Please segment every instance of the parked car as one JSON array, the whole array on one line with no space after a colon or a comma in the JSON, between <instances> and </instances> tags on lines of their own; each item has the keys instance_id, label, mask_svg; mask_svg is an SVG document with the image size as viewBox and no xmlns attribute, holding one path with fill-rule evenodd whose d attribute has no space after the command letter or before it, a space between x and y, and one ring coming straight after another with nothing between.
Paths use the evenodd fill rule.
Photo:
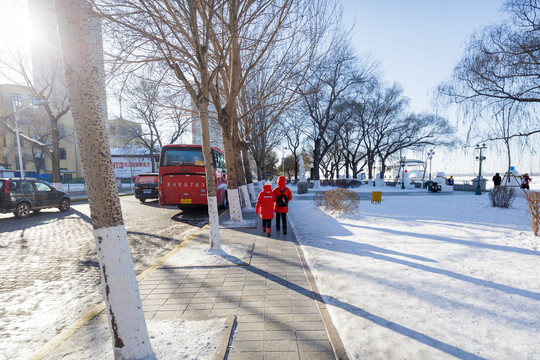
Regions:
<instances>
[{"instance_id":1,"label":"parked car","mask_svg":"<svg viewBox=\"0 0 540 360\"><path fill-rule=\"evenodd\" d=\"M38 212L42 209L57 207L62 213L70 209L70 198L68 194L62 191L57 190L43 181L29 178L0 178L0 212L3 213L13 212L17 218L24 218L28 217L31 211Z\"/></svg>"},{"instance_id":2,"label":"parked car","mask_svg":"<svg viewBox=\"0 0 540 360\"><path fill-rule=\"evenodd\" d=\"M135 182L135 189L134 187L135 196L142 204L148 199L158 199L158 173L144 173L137 176Z\"/></svg>"}]
</instances>

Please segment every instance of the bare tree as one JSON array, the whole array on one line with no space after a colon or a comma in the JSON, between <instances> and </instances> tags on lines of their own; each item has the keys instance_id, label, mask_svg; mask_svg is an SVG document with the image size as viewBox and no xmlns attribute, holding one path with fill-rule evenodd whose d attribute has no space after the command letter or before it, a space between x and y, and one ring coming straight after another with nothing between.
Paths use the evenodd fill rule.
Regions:
<instances>
[{"instance_id":1,"label":"bare tree","mask_svg":"<svg viewBox=\"0 0 540 360\"><path fill-rule=\"evenodd\" d=\"M326 153L337 140L337 132L331 130L336 129L337 114L336 110L340 104L348 100L360 86L370 81L373 70L369 58L360 64L352 53L348 43L343 42L340 47L323 59L319 65L309 76L301 88L300 93L302 97L305 111L308 116L310 123L309 130L306 135L312 143L313 153L313 180L319 181L319 170L320 164Z\"/></svg>"},{"instance_id":2,"label":"bare tree","mask_svg":"<svg viewBox=\"0 0 540 360\"><path fill-rule=\"evenodd\" d=\"M20 53L11 52L11 57L2 61L3 67L8 70L2 74L13 82L26 87L30 92L36 101L40 101L48 119L48 126L44 127L38 122L32 131L33 134L38 134L39 139L30 136L25 139L50 158L52 166L52 182L55 187L61 189L60 154L60 144L61 137L59 129L59 122L70 110L70 106L67 98L67 94L60 89L65 88L62 76L58 73L61 66L59 59L45 70L42 66L35 66L33 75L30 69L31 68L22 54ZM22 84L9 74L14 74L19 78L23 79ZM14 127L10 125L6 124L10 131L14 132ZM48 144L53 147L50 149Z\"/></svg>"},{"instance_id":3,"label":"bare tree","mask_svg":"<svg viewBox=\"0 0 540 360\"><path fill-rule=\"evenodd\" d=\"M126 229L124 225L105 128L105 111L100 100L100 93L104 80L97 59L99 55L91 47L89 20L89 6L88 1L55 0L55 7L62 51L64 60L66 81L75 124L77 141L79 145L86 183L103 288L115 359L155 359L145 322L137 282L132 264Z\"/></svg>"},{"instance_id":4,"label":"bare tree","mask_svg":"<svg viewBox=\"0 0 540 360\"><path fill-rule=\"evenodd\" d=\"M118 44L119 52L112 55L116 61L115 66L129 72L148 66L162 67L163 74L170 70L178 83L174 86L182 85L198 112L202 133L202 144L205 164L210 233L210 247L216 249L221 249L216 191L210 143L208 116L210 89L214 84L216 73L222 64L216 63L211 53L210 34L217 20L216 14L223 5L221 1L173 1L169 0L159 1L130 0L119 3L113 0L93 0L96 14L106 20L110 31Z\"/></svg>"},{"instance_id":5,"label":"bare tree","mask_svg":"<svg viewBox=\"0 0 540 360\"><path fill-rule=\"evenodd\" d=\"M462 58L454 69L452 75L451 80L439 86L438 92L443 99L452 101L460 105L466 112L471 114L473 122L484 120L479 116L475 116L485 108L495 107L501 109L511 102L520 103L523 107L540 102L540 90L538 86L538 78L540 74L540 48L538 44L538 38L540 34L540 6L537 0L507 0L505 7L510 19L501 24L489 26L471 37ZM528 117L513 117L513 122L522 122L525 128L513 136L526 137L540 132L537 122L533 121Z\"/></svg>"},{"instance_id":6,"label":"bare tree","mask_svg":"<svg viewBox=\"0 0 540 360\"><path fill-rule=\"evenodd\" d=\"M137 127L131 134L137 145L141 145L149 151L152 161L152 172L156 172L155 159L155 154L159 154L160 150L164 144L174 143L183 135L191 124L190 116L192 112L187 110L187 106L180 106L183 97L176 95L168 95L163 93L166 87L161 86L160 81L137 77L134 84L132 83L126 86L124 94L124 102L127 106L128 112L135 121L139 121L142 125L142 133Z\"/></svg>"}]
</instances>

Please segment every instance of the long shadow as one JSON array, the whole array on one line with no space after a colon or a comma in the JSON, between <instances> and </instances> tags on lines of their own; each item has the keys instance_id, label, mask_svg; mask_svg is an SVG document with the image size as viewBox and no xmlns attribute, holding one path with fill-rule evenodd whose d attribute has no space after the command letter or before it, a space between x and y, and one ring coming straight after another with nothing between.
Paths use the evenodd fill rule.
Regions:
<instances>
[{"instance_id":1,"label":"long shadow","mask_svg":"<svg viewBox=\"0 0 540 360\"><path fill-rule=\"evenodd\" d=\"M74 209L74 208L69 209L71 210L76 214L84 221L89 224L93 224L92 223L91 217L79 211Z\"/></svg>"},{"instance_id":2,"label":"long shadow","mask_svg":"<svg viewBox=\"0 0 540 360\"><path fill-rule=\"evenodd\" d=\"M502 245L488 244L440 236L436 235L416 233L414 232L408 232L400 230L385 229L381 228L362 225L350 224L345 225L363 229L389 233L391 234L407 236L432 240L457 244L501 251L511 252L528 255L540 256L540 252L521 248L506 246Z\"/></svg>"},{"instance_id":3,"label":"long shadow","mask_svg":"<svg viewBox=\"0 0 540 360\"><path fill-rule=\"evenodd\" d=\"M312 298L320 302L324 302L323 297L332 305L340 308L354 315L361 317L378 325L437 349L450 355L463 359L484 359L478 355L468 352L453 345L446 343L384 318L366 311L359 307L342 301L332 296L319 294L296 284L290 282L286 279L250 265L243 268L252 273L272 281L277 284L283 285L299 294Z\"/></svg>"}]
</instances>

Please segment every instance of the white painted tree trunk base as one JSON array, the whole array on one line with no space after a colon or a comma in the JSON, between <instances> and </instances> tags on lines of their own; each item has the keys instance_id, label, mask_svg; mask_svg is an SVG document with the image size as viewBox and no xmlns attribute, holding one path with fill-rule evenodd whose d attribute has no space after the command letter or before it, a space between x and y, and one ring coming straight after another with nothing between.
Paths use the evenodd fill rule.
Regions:
<instances>
[{"instance_id":1,"label":"white painted tree trunk base","mask_svg":"<svg viewBox=\"0 0 540 360\"><path fill-rule=\"evenodd\" d=\"M100 266L100 271L108 317L111 331L114 355L115 359L146 359L151 360L156 359L151 346L143 313L138 284L135 275L126 230L124 224L109 228L103 228L94 230L98 258Z\"/></svg>"},{"instance_id":2,"label":"white painted tree trunk base","mask_svg":"<svg viewBox=\"0 0 540 360\"><path fill-rule=\"evenodd\" d=\"M228 189L227 192L228 192L229 208L230 220L235 222L239 222L243 221L242 211L241 209L239 196L238 189Z\"/></svg>"},{"instance_id":3,"label":"white painted tree trunk base","mask_svg":"<svg viewBox=\"0 0 540 360\"><path fill-rule=\"evenodd\" d=\"M257 199L257 194L255 193L254 184L252 183L248 183L247 185L250 198L252 202L255 202Z\"/></svg>"},{"instance_id":4,"label":"white painted tree trunk base","mask_svg":"<svg viewBox=\"0 0 540 360\"><path fill-rule=\"evenodd\" d=\"M52 183L52 186L57 190L63 191L63 188L62 183Z\"/></svg>"},{"instance_id":5,"label":"white painted tree trunk base","mask_svg":"<svg viewBox=\"0 0 540 360\"><path fill-rule=\"evenodd\" d=\"M216 250L221 250L220 232L219 223L219 217L217 197L213 196L211 197L207 197L208 205L209 223L210 231L210 235L209 239L210 243L210 248Z\"/></svg>"},{"instance_id":6,"label":"white painted tree trunk base","mask_svg":"<svg viewBox=\"0 0 540 360\"><path fill-rule=\"evenodd\" d=\"M314 183L314 189L319 189L320 187L320 180L315 180L311 181Z\"/></svg>"},{"instance_id":7,"label":"white painted tree trunk base","mask_svg":"<svg viewBox=\"0 0 540 360\"><path fill-rule=\"evenodd\" d=\"M248 189L247 185L240 185L239 188L240 195L242 198L242 204L243 204L245 209L252 209L252 207L248 191Z\"/></svg>"}]
</instances>

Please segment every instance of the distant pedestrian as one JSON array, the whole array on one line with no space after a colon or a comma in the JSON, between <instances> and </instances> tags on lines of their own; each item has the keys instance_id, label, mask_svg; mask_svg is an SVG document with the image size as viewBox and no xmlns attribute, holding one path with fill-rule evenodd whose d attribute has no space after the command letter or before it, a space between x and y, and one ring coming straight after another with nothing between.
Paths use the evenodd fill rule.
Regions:
<instances>
[{"instance_id":1,"label":"distant pedestrian","mask_svg":"<svg viewBox=\"0 0 540 360\"><path fill-rule=\"evenodd\" d=\"M498 172L492 177L492 178L494 185L494 187L496 187L500 186L502 180Z\"/></svg>"},{"instance_id":2,"label":"distant pedestrian","mask_svg":"<svg viewBox=\"0 0 540 360\"><path fill-rule=\"evenodd\" d=\"M454 180L453 176L450 176L447 180L447 185L454 185Z\"/></svg>"},{"instance_id":3,"label":"distant pedestrian","mask_svg":"<svg viewBox=\"0 0 540 360\"><path fill-rule=\"evenodd\" d=\"M529 190L529 182L533 180L529 177L528 173L526 173L522 176L521 181L521 188Z\"/></svg>"},{"instance_id":4,"label":"distant pedestrian","mask_svg":"<svg viewBox=\"0 0 540 360\"><path fill-rule=\"evenodd\" d=\"M283 234L286 235L287 233L287 225L286 218L288 211L288 204L291 199L292 201L292 193L289 188L286 187L286 180L284 176L279 176L277 180L277 187L273 190L276 200L274 210L276 214L276 230L280 232L280 219L283 226Z\"/></svg>"},{"instance_id":5,"label":"distant pedestrian","mask_svg":"<svg viewBox=\"0 0 540 360\"><path fill-rule=\"evenodd\" d=\"M274 208L274 203L276 202L276 198L272 190L270 181L266 181L266 182L263 186L263 190L259 194L257 200L255 212L256 214L260 213L260 217L262 220L262 227L263 233L266 232L267 236L271 236L271 223L273 218Z\"/></svg>"}]
</instances>

